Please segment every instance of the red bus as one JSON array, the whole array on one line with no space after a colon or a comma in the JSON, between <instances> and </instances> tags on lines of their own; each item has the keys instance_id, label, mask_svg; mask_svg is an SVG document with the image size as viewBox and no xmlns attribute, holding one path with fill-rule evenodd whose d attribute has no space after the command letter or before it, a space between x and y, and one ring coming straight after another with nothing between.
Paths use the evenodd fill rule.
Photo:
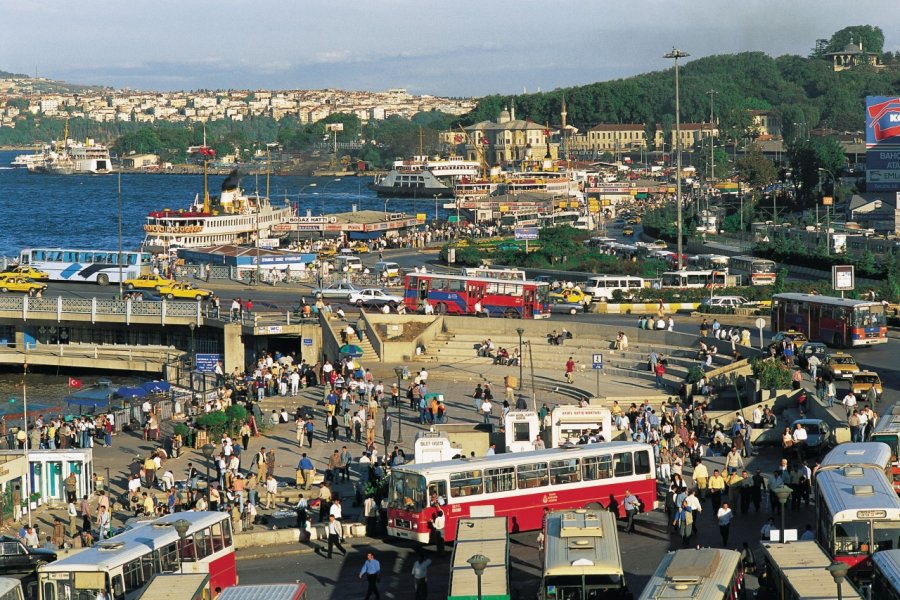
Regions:
<instances>
[{"instance_id":1,"label":"red bus","mask_svg":"<svg viewBox=\"0 0 900 600\"><path fill-rule=\"evenodd\" d=\"M552 449L402 466L392 470L389 481L388 535L428 543L430 535L429 524L438 507L442 507L446 521L445 534L451 542L460 518L484 516L506 516L511 532L541 530L544 508L555 510L603 506L608 507L613 500L618 506L619 517L626 515L622 505L626 490L630 490L648 511L657 506L656 470L652 448L647 444L627 442L613 442L571 446Z\"/></svg>"},{"instance_id":2,"label":"red bus","mask_svg":"<svg viewBox=\"0 0 900 600\"><path fill-rule=\"evenodd\" d=\"M772 332L795 330L802 332L811 340L818 340L834 347L852 347L887 343L887 328L884 306L878 302L848 299L827 296L795 293L776 294L772 298Z\"/></svg>"},{"instance_id":3,"label":"red bus","mask_svg":"<svg viewBox=\"0 0 900 600\"><path fill-rule=\"evenodd\" d=\"M421 312L428 303L436 314L476 315L479 306L482 314L492 317L521 318L528 319L549 318L549 285L543 282L516 280L502 280L494 278L428 273L413 273L406 276L404 291L404 301L408 310Z\"/></svg>"}]
</instances>

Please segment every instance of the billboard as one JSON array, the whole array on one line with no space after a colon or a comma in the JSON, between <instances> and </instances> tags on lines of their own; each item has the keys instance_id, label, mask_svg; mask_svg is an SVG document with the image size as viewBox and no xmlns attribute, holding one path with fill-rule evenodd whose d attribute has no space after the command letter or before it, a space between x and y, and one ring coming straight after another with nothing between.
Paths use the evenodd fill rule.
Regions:
<instances>
[{"instance_id":1,"label":"billboard","mask_svg":"<svg viewBox=\"0 0 900 600\"><path fill-rule=\"evenodd\" d=\"M871 96L866 98L866 144L867 148L892 146L900 149L900 97Z\"/></svg>"},{"instance_id":2,"label":"billboard","mask_svg":"<svg viewBox=\"0 0 900 600\"><path fill-rule=\"evenodd\" d=\"M514 236L516 240L537 240L539 237L539 227L516 227L514 230Z\"/></svg>"}]
</instances>

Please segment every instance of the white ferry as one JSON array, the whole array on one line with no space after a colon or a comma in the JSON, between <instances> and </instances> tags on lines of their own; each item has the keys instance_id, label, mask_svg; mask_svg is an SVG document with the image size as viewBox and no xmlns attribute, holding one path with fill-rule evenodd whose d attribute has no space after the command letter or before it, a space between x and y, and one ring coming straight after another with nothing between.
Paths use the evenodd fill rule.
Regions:
<instances>
[{"instance_id":1,"label":"white ferry","mask_svg":"<svg viewBox=\"0 0 900 600\"><path fill-rule=\"evenodd\" d=\"M84 142L78 142L66 138L63 142L58 141L51 147L45 147L40 153L32 155L22 155L16 158L31 172L35 173L68 175L75 174L108 174L114 171L108 147L89 139Z\"/></svg>"},{"instance_id":2,"label":"white ferry","mask_svg":"<svg viewBox=\"0 0 900 600\"><path fill-rule=\"evenodd\" d=\"M471 161L453 156L446 159L432 159L425 156L417 156L410 160L398 160L394 162L392 170L385 176L374 181L369 187L380 195L389 196L409 196L423 198L438 196L452 196L454 192L454 185L458 180L478 176L480 165L477 161Z\"/></svg>"}]
</instances>

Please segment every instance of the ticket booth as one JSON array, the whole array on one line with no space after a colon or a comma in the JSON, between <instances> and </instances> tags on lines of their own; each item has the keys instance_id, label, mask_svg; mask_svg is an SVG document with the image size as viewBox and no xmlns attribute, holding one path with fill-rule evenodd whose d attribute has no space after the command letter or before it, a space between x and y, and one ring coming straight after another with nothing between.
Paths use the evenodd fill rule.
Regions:
<instances>
[{"instance_id":1,"label":"ticket booth","mask_svg":"<svg viewBox=\"0 0 900 600\"><path fill-rule=\"evenodd\" d=\"M76 491L78 499L93 493L93 465L92 448L84 449L46 450L30 450L28 454L31 492L40 494L40 503L65 504L66 500L65 489L65 480L71 472L76 474Z\"/></svg>"},{"instance_id":2,"label":"ticket booth","mask_svg":"<svg viewBox=\"0 0 900 600\"><path fill-rule=\"evenodd\" d=\"M602 441L612 441L611 414L609 409L597 406L558 406L551 411L551 443L547 446L553 448L561 446L568 442L576 444L583 434L590 432L598 434Z\"/></svg>"},{"instance_id":3,"label":"ticket booth","mask_svg":"<svg viewBox=\"0 0 900 600\"><path fill-rule=\"evenodd\" d=\"M19 501L20 507L24 497L26 466L24 455L20 452L7 451L0 453L0 512L4 521L22 513L14 509L14 501Z\"/></svg>"},{"instance_id":4,"label":"ticket booth","mask_svg":"<svg viewBox=\"0 0 900 600\"><path fill-rule=\"evenodd\" d=\"M508 452L518 452L533 451L535 448L535 441L540 435L539 425L537 413L533 411L517 410L511 410L507 415L505 421L505 446Z\"/></svg>"}]
</instances>

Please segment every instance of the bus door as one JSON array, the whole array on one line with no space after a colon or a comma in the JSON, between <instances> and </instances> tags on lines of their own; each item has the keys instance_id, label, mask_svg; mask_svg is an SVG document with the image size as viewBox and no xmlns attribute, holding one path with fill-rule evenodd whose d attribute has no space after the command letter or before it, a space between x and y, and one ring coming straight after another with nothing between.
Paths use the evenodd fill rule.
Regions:
<instances>
[{"instance_id":1,"label":"bus door","mask_svg":"<svg viewBox=\"0 0 900 600\"><path fill-rule=\"evenodd\" d=\"M536 301L536 296L535 289L527 287L524 290L524 304L522 314L522 318L533 318L534 314L534 305Z\"/></svg>"},{"instance_id":2,"label":"bus door","mask_svg":"<svg viewBox=\"0 0 900 600\"><path fill-rule=\"evenodd\" d=\"M821 323L823 308L821 305L811 304L808 309L807 320L807 328L806 335L809 340L816 340L825 339L821 337ZM830 307L823 309L830 312ZM803 307L801 304L799 310L803 311Z\"/></svg>"},{"instance_id":3,"label":"bus door","mask_svg":"<svg viewBox=\"0 0 900 600\"><path fill-rule=\"evenodd\" d=\"M486 282L476 281L466 282L467 308L467 313L471 314L475 312L476 304L480 304L482 312L489 313L488 307L484 306L484 299L487 285Z\"/></svg>"},{"instance_id":4,"label":"bus door","mask_svg":"<svg viewBox=\"0 0 900 600\"><path fill-rule=\"evenodd\" d=\"M417 293L418 305L423 306L427 302L429 294L431 280L428 278L419 278L417 288Z\"/></svg>"}]
</instances>

